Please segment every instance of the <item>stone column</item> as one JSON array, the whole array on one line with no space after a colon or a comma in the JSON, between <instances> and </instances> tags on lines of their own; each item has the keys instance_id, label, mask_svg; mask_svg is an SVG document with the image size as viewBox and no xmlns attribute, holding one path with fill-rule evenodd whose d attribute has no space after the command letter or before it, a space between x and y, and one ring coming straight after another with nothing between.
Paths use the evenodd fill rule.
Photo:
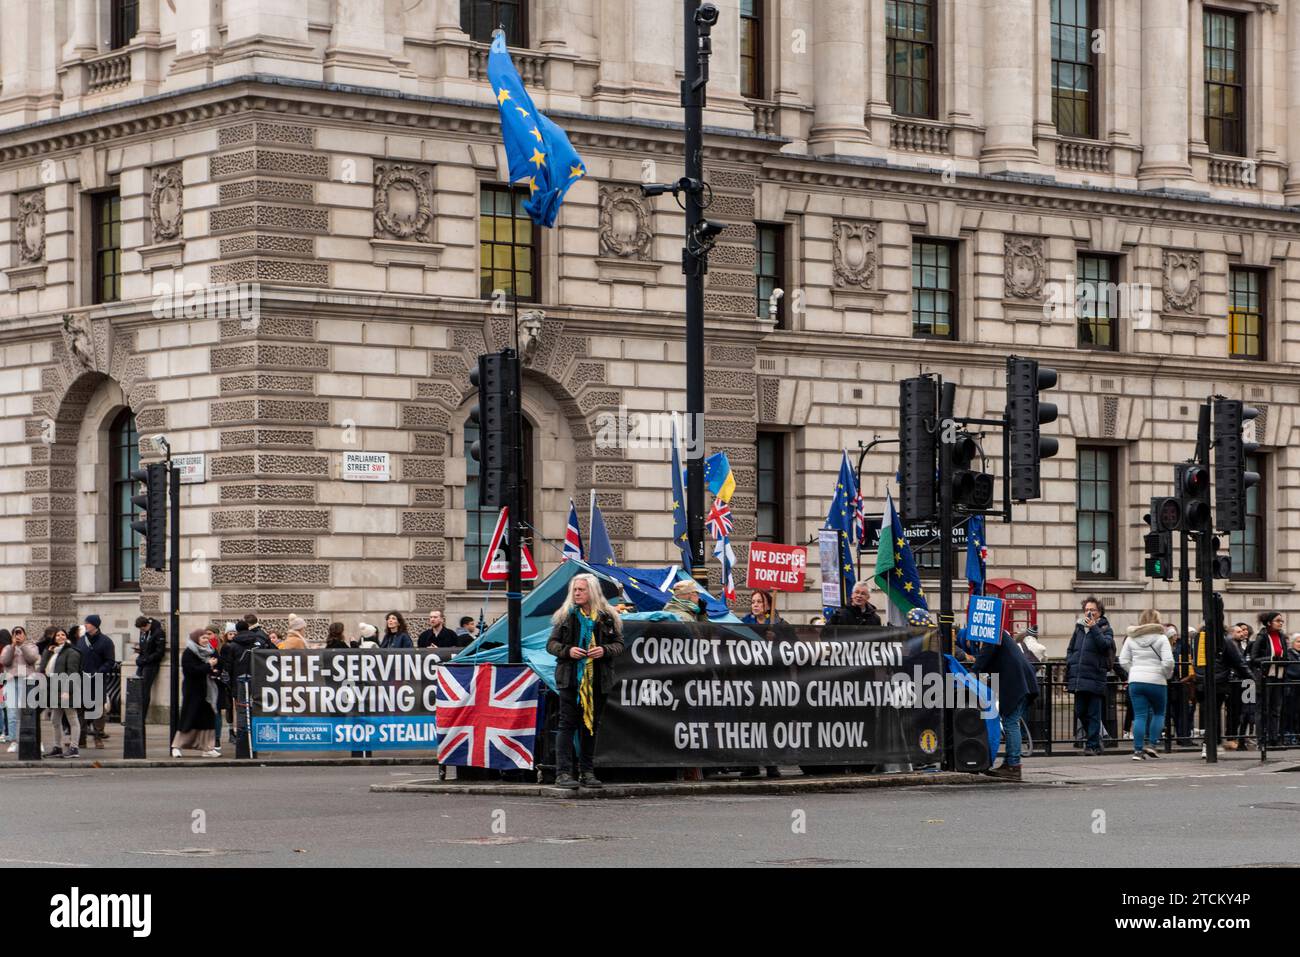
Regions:
<instances>
[{"instance_id":1,"label":"stone column","mask_svg":"<svg viewBox=\"0 0 1300 957\"><path fill-rule=\"evenodd\" d=\"M570 39L573 27L568 0L537 0L538 20L541 27L540 36L531 40L539 49L547 51L566 51L570 49ZM669 31L669 47L671 51L671 31Z\"/></svg>"},{"instance_id":2,"label":"stone column","mask_svg":"<svg viewBox=\"0 0 1300 957\"><path fill-rule=\"evenodd\" d=\"M639 86L649 86L671 90L675 83L676 57L676 36L662 4L646 3L642 0L628 0L626 7L629 48L636 51L631 65L633 80ZM724 24L721 20L713 33L714 39L715 61L717 56L719 34L725 32ZM679 95L674 97L675 103L680 104ZM715 90L711 79L710 94Z\"/></svg>"},{"instance_id":3,"label":"stone column","mask_svg":"<svg viewBox=\"0 0 1300 957\"><path fill-rule=\"evenodd\" d=\"M1034 141L1034 54L1035 40L1033 0L984 0L984 144L980 159L982 172L1031 171L1038 168L1038 156Z\"/></svg>"},{"instance_id":4,"label":"stone column","mask_svg":"<svg viewBox=\"0 0 1300 957\"><path fill-rule=\"evenodd\" d=\"M1188 153L1189 113L1188 90L1189 22L1187 0L1145 0L1141 7L1142 93L1142 136L1143 160L1139 170L1139 185L1145 188L1174 183L1186 184L1191 175Z\"/></svg>"},{"instance_id":5,"label":"stone column","mask_svg":"<svg viewBox=\"0 0 1300 957\"><path fill-rule=\"evenodd\" d=\"M36 120L35 101L41 84L40 63L40 51L36 43L39 27L39 21L34 0L17 0L4 7L4 29L0 31L0 128L21 125Z\"/></svg>"},{"instance_id":6,"label":"stone column","mask_svg":"<svg viewBox=\"0 0 1300 957\"><path fill-rule=\"evenodd\" d=\"M389 78L397 69L386 48L385 0L337 0L336 17L330 45L325 52L323 74L326 82L363 85L386 85L391 82Z\"/></svg>"},{"instance_id":7,"label":"stone column","mask_svg":"<svg viewBox=\"0 0 1300 957\"><path fill-rule=\"evenodd\" d=\"M96 23L96 7L95 0L74 0L72 15L72 30L69 47L71 54L92 55L98 51Z\"/></svg>"},{"instance_id":8,"label":"stone column","mask_svg":"<svg viewBox=\"0 0 1300 957\"><path fill-rule=\"evenodd\" d=\"M814 5L813 30L814 118L809 143L811 153L818 154L869 155L871 145L864 122L867 94L865 27L865 10L861 0L816 0Z\"/></svg>"},{"instance_id":9,"label":"stone column","mask_svg":"<svg viewBox=\"0 0 1300 957\"><path fill-rule=\"evenodd\" d=\"M1287 158L1289 165L1289 173L1286 185L1286 201L1288 205L1300 206L1300 2L1288 3L1288 21L1287 25L1288 47L1287 92L1288 111Z\"/></svg>"},{"instance_id":10,"label":"stone column","mask_svg":"<svg viewBox=\"0 0 1300 957\"><path fill-rule=\"evenodd\" d=\"M177 5L174 18L176 50L164 88L171 89L196 83L204 83L212 78L213 52L221 45L212 3L207 0L192 0Z\"/></svg>"},{"instance_id":11,"label":"stone column","mask_svg":"<svg viewBox=\"0 0 1300 957\"><path fill-rule=\"evenodd\" d=\"M137 37L147 40L156 40L160 33L160 16L159 3L164 0L140 0L138 7L138 26Z\"/></svg>"},{"instance_id":12,"label":"stone column","mask_svg":"<svg viewBox=\"0 0 1300 957\"><path fill-rule=\"evenodd\" d=\"M269 72L299 79L320 81L323 77L321 64L309 39L307 5L297 0L223 0L226 33L221 60L215 72L218 79L256 72ZM335 0L335 21L355 22L352 8L359 4L369 7L369 0ZM383 31L382 3L377 28Z\"/></svg>"}]
</instances>

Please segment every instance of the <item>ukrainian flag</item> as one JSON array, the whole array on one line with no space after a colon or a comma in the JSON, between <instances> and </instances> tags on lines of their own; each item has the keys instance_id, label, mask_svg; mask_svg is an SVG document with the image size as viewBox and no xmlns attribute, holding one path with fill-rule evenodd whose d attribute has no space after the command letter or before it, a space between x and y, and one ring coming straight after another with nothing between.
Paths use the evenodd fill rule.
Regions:
<instances>
[{"instance_id":1,"label":"ukrainian flag","mask_svg":"<svg viewBox=\"0 0 1300 957\"><path fill-rule=\"evenodd\" d=\"M707 458L704 467L704 479L709 490L716 500L725 503L729 501L735 490L736 484L726 453L719 452Z\"/></svg>"}]
</instances>

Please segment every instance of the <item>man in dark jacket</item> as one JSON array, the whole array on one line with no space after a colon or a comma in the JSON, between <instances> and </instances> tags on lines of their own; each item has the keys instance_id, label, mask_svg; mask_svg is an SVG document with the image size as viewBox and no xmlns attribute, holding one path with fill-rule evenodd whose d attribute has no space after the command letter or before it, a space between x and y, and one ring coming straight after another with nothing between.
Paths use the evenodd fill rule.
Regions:
<instances>
[{"instance_id":1,"label":"man in dark jacket","mask_svg":"<svg viewBox=\"0 0 1300 957\"><path fill-rule=\"evenodd\" d=\"M1084 753L1088 755L1100 755L1102 751L1100 733L1102 709L1106 691L1107 676L1115 651L1113 631L1104 613L1104 608L1096 597L1090 596L1082 604L1082 615L1077 621L1067 651L1067 689L1075 695L1075 716L1077 722L1082 723L1086 737Z\"/></svg>"},{"instance_id":2,"label":"man in dark jacket","mask_svg":"<svg viewBox=\"0 0 1300 957\"><path fill-rule=\"evenodd\" d=\"M134 623L140 633L136 646L136 675L142 679L143 692L142 699L143 713L147 724L151 697L152 686L160 668L167 649L167 635L159 621L145 616L139 616Z\"/></svg>"},{"instance_id":3,"label":"man in dark jacket","mask_svg":"<svg viewBox=\"0 0 1300 957\"><path fill-rule=\"evenodd\" d=\"M458 639L457 633L446 627L443 610L434 608L429 615L429 627L420 633L417 640L417 648L430 648L449 651L463 647L467 642Z\"/></svg>"},{"instance_id":4,"label":"man in dark jacket","mask_svg":"<svg viewBox=\"0 0 1300 957\"><path fill-rule=\"evenodd\" d=\"M876 608L870 603L870 587L865 581L858 581L852 590L849 606L838 609L826 621L827 626L881 626L882 622Z\"/></svg>"},{"instance_id":5,"label":"man in dark jacket","mask_svg":"<svg viewBox=\"0 0 1300 957\"><path fill-rule=\"evenodd\" d=\"M108 703L105 691L108 674L114 671L116 663L114 642L100 630L101 617L93 614L86 617L84 635L86 647L83 653L82 667L85 674L99 675L99 691L103 696L99 718L83 720L83 735L87 733L94 737L96 749L104 749L103 741L108 738L105 728Z\"/></svg>"},{"instance_id":6,"label":"man in dark jacket","mask_svg":"<svg viewBox=\"0 0 1300 957\"><path fill-rule=\"evenodd\" d=\"M996 687L1005 744L1005 759L1003 764L989 773L995 776L1014 781L1021 781L1021 760L1022 744L1021 721L1029 706L1039 693L1034 670L1019 646L1008 633L1004 632L998 644L973 643L976 656L972 671L978 674L991 674L997 676Z\"/></svg>"}]
</instances>

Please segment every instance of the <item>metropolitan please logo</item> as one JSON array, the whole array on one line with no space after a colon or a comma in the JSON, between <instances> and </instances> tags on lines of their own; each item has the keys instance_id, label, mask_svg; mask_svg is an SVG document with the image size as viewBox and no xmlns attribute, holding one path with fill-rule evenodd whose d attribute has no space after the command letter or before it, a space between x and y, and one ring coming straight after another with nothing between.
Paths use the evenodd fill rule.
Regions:
<instances>
[{"instance_id":1,"label":"metropolitan please logo","mask_svg":"<svg viewBox=\"0 0 1300 957\"><path fill-rule=\"evenodd\" d=\"M56 894L51 899L50 924L52 928L61 929L123 928L131 930L134 938L150 937L152 896L148 894L103 894L83 893L74 885L68 894Z\"/></svg>"}]
</instances>

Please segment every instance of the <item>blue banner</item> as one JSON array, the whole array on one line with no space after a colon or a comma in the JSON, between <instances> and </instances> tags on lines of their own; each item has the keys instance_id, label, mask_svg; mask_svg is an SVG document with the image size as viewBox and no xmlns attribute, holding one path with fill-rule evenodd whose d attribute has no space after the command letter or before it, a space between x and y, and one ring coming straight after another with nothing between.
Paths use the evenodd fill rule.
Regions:
<instances>
[{"instance_id":1,"label":"blue banner","mask_svg":"<svg viewBox=\"0 0 1300 957\"><path fill-rule=\"evenodd\" d=\"M252 718L252 748L255 752L314 750L326 751L437 750L437 736L434 717L426 715L405 716L306 717L292 718Z\"/></svg>"},{"instance_id":2,"label":"blue banner","mask_svg":"<svg viewBox=\"0 0 1300 957\"><path fill-rule=\"evenodd\" d=\"M996 644L1000 641L1003 617L1003 599L993 597L977 595L971 597L968 610L967 637L969 641Z\"/></svg>"}]
</instances>

